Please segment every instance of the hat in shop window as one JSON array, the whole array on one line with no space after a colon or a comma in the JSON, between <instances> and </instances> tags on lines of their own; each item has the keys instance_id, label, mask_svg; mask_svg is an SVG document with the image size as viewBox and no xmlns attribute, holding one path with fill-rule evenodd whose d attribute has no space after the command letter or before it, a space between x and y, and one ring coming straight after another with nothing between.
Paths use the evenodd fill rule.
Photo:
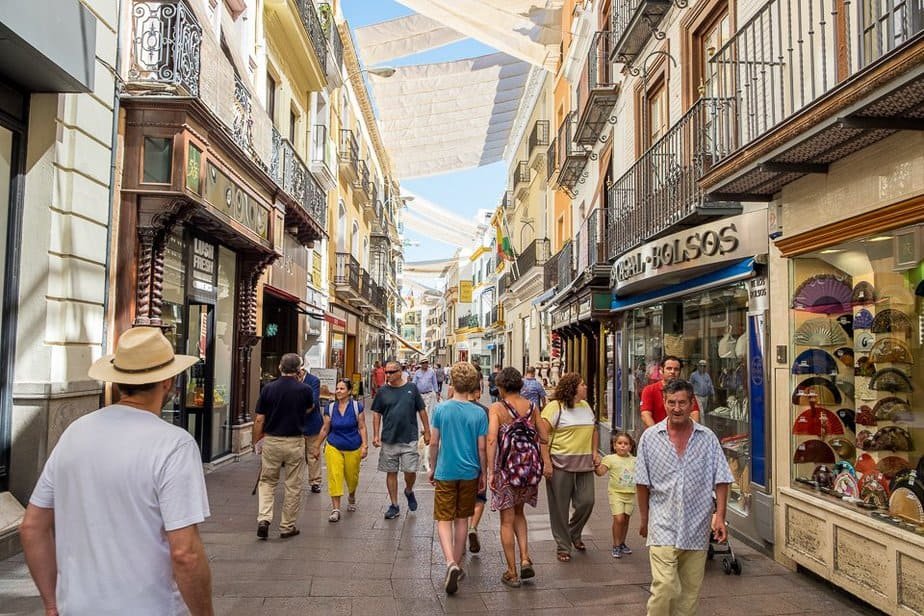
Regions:
<instances>
[{"instance_id":1,"label":"hat in shop window","mask_svg":"<svg viewBox=\"0 0 924 616\"><path fill-rule=\"evenodd\" d=\"M855 315L853 321L853 325L855 332L856 330L871 329L873 321L873 316L871 312L865 308L858 311Z\"/></svg>"},{"instance_id":2,"label":"hat in shop window","mask_svg":"<svg viewBox=\"0 0 924 616\"><path fill-rule=\"evenodd\" d=\"M856 424L866 426L877 426L877 421L873 409L867 405L862 405L859 410L858 414L856 416Z\"/></svg>"},{"instance_id":3,"label":"hat in shop window","mask_svg":"<svg viewBox=\"0 0 924 616\"><path fill-rule=\"evenodd\" d=\"M831 438L828 442L831 447L842 460L853 460L856 453L856 449L853 443L848 438L841 436Z\"/></svg>"},{"instance_id":4,"label":"hat in shop window","mask_svg":"<svg viewBox=\"0 0 924 616\"><path fill-rule=\"evenodd\" d=\"M844 434L844 428L842 423L835 413L821 406L813 406L801 412L795 419L792 430L792 434L797 435L813 435L822 436L832 434Z\"/></svg>"},{"instance_id":5,"label":"hat in shop window","mask_svg":"<svg viewBox=\"0 0 924 616\"><path fill-rule=\"evenodd\" d=\"M792 302L792 308L805 311L829 314L843 312L850 309L852 301L852 289L848 278L831 274L819 274L810 277L797 287Z\"/></svg>"},{"instance_id":6,"label":"hat in shop window","mask_svg":"<svg viewBox=\"0 0 924 616\"><path fill-rule=\"evenodd\" d=\"M818 317L804 321L796 330L793 337L794 344L805 346L835 346L848 344L850 339L846 331L837 321L824 317Z\"/></svg>"},{"instance_id":7,"label":"hat in shop window","mask_svg":"<svg viewBox=\"0 0 924 616\"><path fill-rule=\"evenodd\" d=\"M836 360L828 353L821 349L809 349L799 354L795 359L791 370L793 374L837 374L837 369Z\"/></svg>"},{"instance_id":8,"label":"hat in shop window","mask_svg":"<svg viewBox=\"0 0 924 616\"><path fill-rule=\"evenodd\" d=\"M911 350L907 344L903 340L890 336L877 339L870 351L870 359L875 362L914 364Z\"/></svg>"},{"instance_id":9,"label":"hat in shop window","mask_svg":"<svg viewBox=\"0 0 924 616\"><path fill-rule=\"evenodd\" d=\"M911 407L908 402L896 396L889 396L878 400L871 411L875 418L885 420L896 422L900 421L907 422L913 422L913 417Z\"/></svg>"},{"instance_id":10,"label":"hat in shop window","mask_svg":"<svg viewBox=\"0 0 924 616\"><path fill-rule=\"evenodd\" d=\"M825 377L813 376L801 381L792 393L792 404L804 406L814 403L822 405L835 404L840 404L842 400L841 394L833 382Z\"/></svg>"},{"instance_id":11,"label":"hat in shop window","mask_svg":"<svg viewBox=\"0 0 924 616\"><path fill-rule=\"evenodd\" d=\"M874 333L882 333L903 332L907 334L911 334L911 323L907 315L900 310L890 308L878 312L873 321L870 329Z\"/></svg>"},{"instance_id":12,"label":"hat in shop window","mask_svg":"<svg viewBox=\"0 0 924 616\"><path fill-rule=\"evenodd\" d=\"M885 391L895 393L907 393L912 391L913 387L910 379L905 373L898 369L889 367L877 370L872 377L868 387L875 391Z\"/></svg>"},{"instance_id":13,"label":"hat in shop window","mask_svg":"<svg viewBox=\"0 0 924 616\"><path fill-rule=\"evenodd\" d=\"M844 365L850 368L854 368L854 352L852 348L844 346L839 348L834 351L834 356Z\"/></svg>"},{"instance_id":14,"label":"hat in shop window","mask_svg":"<svg viewBox=\"0 0 924 616\"><path fill-rule=\"evenodd\" d=\"M855 433L856 429L855 413L852 409L846 408L840 408L835 413L841 421L845 428Z\"/></svg>"},{"instance_id":15,"label":"hat in shop window","mask_svg":"<svg viewBox=\"0 0 924 616\"><path fill-rule=\"evenodd\" d=\"M862 453L857 459L855 470L862 475L866 475L870 473L878 472L878 468L877 463L871 455L867 453Z\"/></svg>"},{"instance_id":16,"label":"hat in shop window","mask_svg":"<svg viewBox=\"0 0 924 616\"><path fill-rule=\"evenodd\" d=\"M828 444L821 440L815 439L811 439L799 444L796 448L793 458L794 463L834 464L836 459L834 452Z\"/></svg>"},{"instance_id":17,"label":"hat in shop window","mask_svg":"<svg viewBox=\"0 0 924 616\"><path fill-rule=\"evenodd\" d=\"M880 474L885 477L890 479L893 478L903 471L912 469L911 464L905 459L899 456L891 455L883 458L878 462L877 467Z\"/></svg>"},{"instance_id":18,"label":"hat in shop window","mask_svg":"<svg viewBox=\"0 0 924 616\"><path fill-rule=\"evenodd\" d=\"M872 472L874 473L864 474L859 482L860 497L865 503L873 505L880 508L887 508L888 504L888 491L886 478L880 472Z\"/></svg>"},{"instance_id":19,"label":"hat in shop window","mask_svg":"<svg viewBox=\"0 0 924 616\"><path fill-rule=\"evenodd\" d=\"M866 304L875 302L877 298L875 289L871 283L867 281L861 281L855 285L852 291L852 303L859 305Z\"/></svg>"}]
</instances>

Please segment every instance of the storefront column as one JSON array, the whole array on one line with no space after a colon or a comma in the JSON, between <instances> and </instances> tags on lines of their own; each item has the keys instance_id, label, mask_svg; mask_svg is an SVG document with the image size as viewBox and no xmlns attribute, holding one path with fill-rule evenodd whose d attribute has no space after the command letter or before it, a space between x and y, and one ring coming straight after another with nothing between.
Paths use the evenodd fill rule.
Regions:
<instances>
[{"instance_id":1,"label":"storefront column","mask_svg":"<svg viewBox=\"0 0 924 616\"><path fill-rule=\"evenodd\" d=\"M264 271L279 256L274 254L248 255L242 258L238 281L238 334L237 338L238 370L239 377L234 384L234 399L238 407L236 413L231 414L236 425L251 421L248 405L249 398L248 394L251 375L251 360L254 346L260 339L257 328L258 296L258 283Z\"/></svg>"}]
</instances>

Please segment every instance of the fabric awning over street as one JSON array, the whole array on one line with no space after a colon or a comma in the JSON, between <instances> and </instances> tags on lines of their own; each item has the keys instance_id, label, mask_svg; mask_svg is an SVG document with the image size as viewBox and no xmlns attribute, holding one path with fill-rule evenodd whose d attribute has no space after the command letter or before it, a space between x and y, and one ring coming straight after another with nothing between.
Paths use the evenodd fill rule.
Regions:
<instances>
[{"instance_id":1,"label":"fabric awning over street","mask_svg":"<svg viewBox=\"0 0 924 616\"><path fill-rule=\"evenodd\" d=\"M404 346L417 354L424 355L424 351L415 346L397 333L393 332L391 334Z\"/></svg>"}]
</instances>

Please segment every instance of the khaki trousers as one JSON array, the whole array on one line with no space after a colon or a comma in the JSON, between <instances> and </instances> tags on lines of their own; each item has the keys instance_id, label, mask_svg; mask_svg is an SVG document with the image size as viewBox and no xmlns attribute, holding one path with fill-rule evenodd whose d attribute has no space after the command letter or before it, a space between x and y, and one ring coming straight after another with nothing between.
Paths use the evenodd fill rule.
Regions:
<instances>
[{"instance_id":1,"label":"khaki trousers","mask_svg":"<svg viewBox=\"0 0 924 616\"><path fill-rule=\"evenodd\" d=\"M286 532L294 529L299 513L303 487L303 471L305 463L304 436L285 437L267 436L264 439L262 454L262 464L258 488L258 522L266 521L271 522L273 518L274 504L274 493L279 481L281 467L285 467L285 493L279 531Z\"/></svg>"},{"instance_id":2,"label":"khaki trousers","mask_svg":"<svg viewBox=\"0 0 924 616\"><path fill-rule=\"evenodd\" d=\"M647 604L647 616L695 616L701 587L704 577L707 554L706 550L684 550L669 546L650 546L649 554L652 577L651 591L652 595Z\"/></svg>"},{"instance_id":3,"label":"khaki trousers","mask_svg":"<svg viewBox=\"0 0 924 616\"><path fill-rule=\"evenodd\" d=\"M306 446L305 453L308 473L308 481L309 485L320 485L322 478L322 467L320 454L316 457L312 456L313 447L319 443L320 438L319 434L304 437Z\"/></svg>"}]
</instances>

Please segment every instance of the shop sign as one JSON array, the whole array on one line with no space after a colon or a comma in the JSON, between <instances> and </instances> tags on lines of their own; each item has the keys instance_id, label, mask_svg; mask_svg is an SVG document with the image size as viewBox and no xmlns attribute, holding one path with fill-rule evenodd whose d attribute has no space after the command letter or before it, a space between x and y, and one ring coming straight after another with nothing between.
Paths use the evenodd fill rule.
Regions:
<instances>
[{"instance_id":1,"label":"shop sign","mask_svg":"<svg viewBox=\"0 0 924 616\"><path fill-rule=\"evenodd\" d=\"M240 223L263 239L268 240L269 211L253 196L210 161L207 161L203 192L203 198L211 205L230 218Z\"/></svg>"},{"instance_id":2,"label":"shop sign","mask_svg":"<svg viewBox=\"0 0 924 616\"><path fill-rule=\"evenodd\" d=\"M215 303L217 299L217 250L215 245L194 236L189 244L190 252L189 263L191 264L188 288L188 294L195 299L207 303Z\"/></svg>"},{"instance_id":3,"label":"shop sign","mask_svg":"<svg viewBox=\"0 0 924 616\"><path fill-rule=\"evenodd\" d=\"M766 209L724 219L667 236L648 243L616 260L611 271L610 282L614 293L626 292L639 283L661 275L744 258L767 252L768 248Z\"/></svg>"},{"instance_id":4,"label":"shop sign","mask_svg":"<svg viewBox=\"0 0 924 616\"><path fill-rule=\"evenodd\" d=\"M768 280L767 276L758 276L748 281L749 313L760 313L769 310L769 297L768 293L769 289Z\"/></svg>"},{"instance_id":5,"label":"shop sign","mask_svg":"<svg viewBox=\"0 0 924 616\"><path fill-rule=\"evenodd\" d=\"M330 324L341 329L346 329L347 321L329 313L324 314L324 320Z\"/></svg>"},{"instance_id":6,"label":"shop sign","mask_svg":"<svg viewBox=\"0 0 924 616\"><path fill-rule=\"evenodd\" d=\"M459 282L459 303L472 303L473 285L471 280L463 280Z\"/></svg>"}]
</instances>

